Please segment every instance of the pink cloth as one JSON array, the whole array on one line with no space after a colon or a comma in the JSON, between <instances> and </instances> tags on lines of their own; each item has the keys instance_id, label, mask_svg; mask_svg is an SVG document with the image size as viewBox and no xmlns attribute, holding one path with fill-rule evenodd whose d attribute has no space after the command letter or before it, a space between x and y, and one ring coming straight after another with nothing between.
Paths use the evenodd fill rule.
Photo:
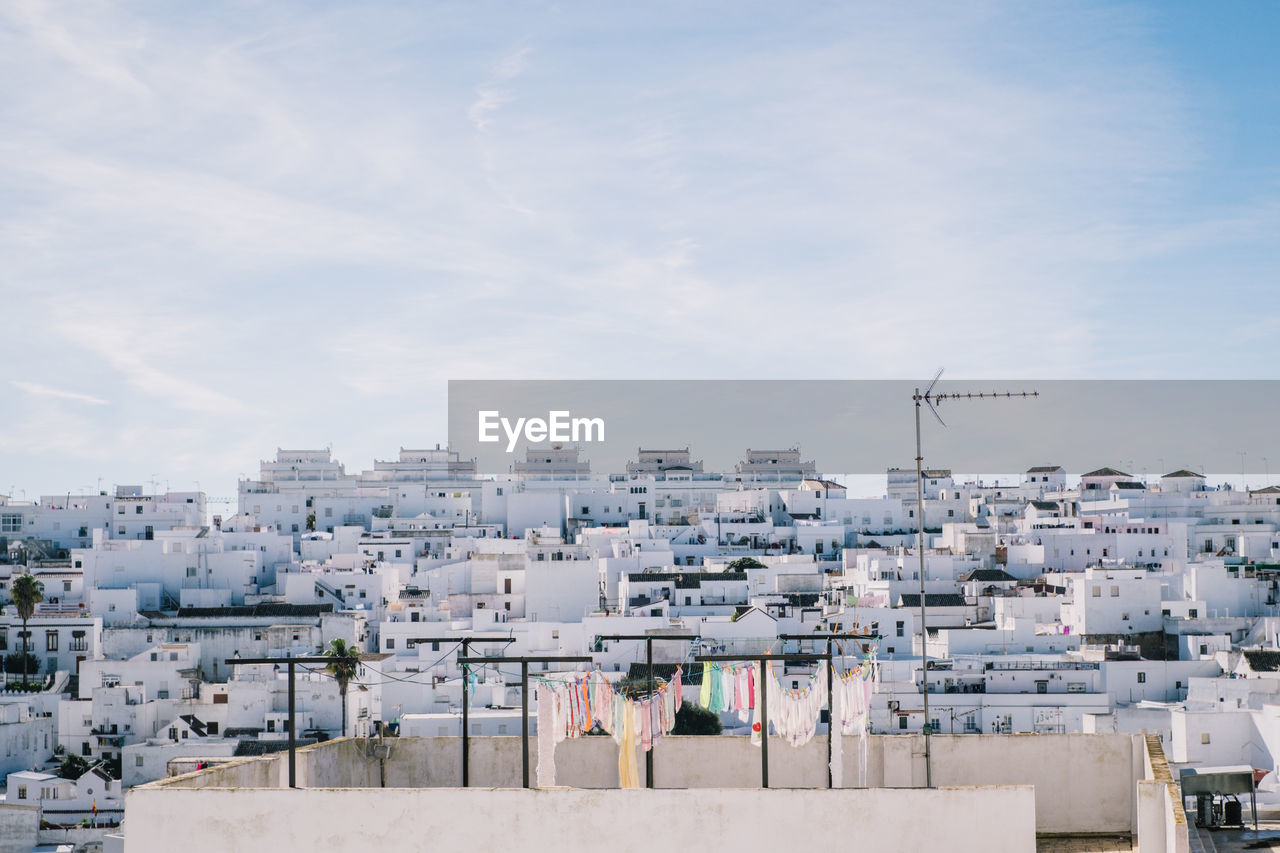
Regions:
<instances>
[{"instance_id":1,"label":"pink cloth","mask_svg":"<svg viewBox=\"0 0 1280 853\"><path fill-rule=\"evenodd\" d=\"M641 746L644 751L648 751L652 748L653 737L652 714L652 699L646 699L636 704L641 712Z\"/></svg>"}]
</instances>

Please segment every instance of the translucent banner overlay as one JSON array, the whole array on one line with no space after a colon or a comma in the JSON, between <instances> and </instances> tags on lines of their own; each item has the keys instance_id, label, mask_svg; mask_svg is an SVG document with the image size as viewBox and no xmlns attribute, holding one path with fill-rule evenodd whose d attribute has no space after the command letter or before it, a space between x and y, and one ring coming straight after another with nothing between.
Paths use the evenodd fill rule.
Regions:
<instances>
[{"instance_id":1,"label":"translucent banner overlay","mask_svg":"<svg viewBox=\"0 0 1280 853\"><path fill-rule=\"evenodd\" d=\"M929 383L890 380L457 380L449 382L449 443L464 458L475 458L479 474L506 474L526 461L530 447L574 449L594 474L623 473L641 450L683 450L710 471L731 471L752 451L800 450L801 461L812 461L818 473L883 474L887 468L915 465L914 392ZM1034 398L944 399L936 406L945 426L926 407L921 410L925 467L1014 474L1034 466L1060 466L1071 475L1109 467L1128 473L1157 475L1185 468L1198 473L1238 472L1252 476L1269 474L1273 461L1280 472L1276 435L1280 419L1280 380L952 380L942 380L934 390L937 395L1037 391Z\"/></svg>"}]
</instances>

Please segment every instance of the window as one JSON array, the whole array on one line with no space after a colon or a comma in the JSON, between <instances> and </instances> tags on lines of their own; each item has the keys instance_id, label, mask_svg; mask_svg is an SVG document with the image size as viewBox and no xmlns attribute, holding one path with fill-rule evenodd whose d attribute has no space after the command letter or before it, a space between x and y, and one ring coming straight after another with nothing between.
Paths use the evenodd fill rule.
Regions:
<instances>
[{"instance_id":1,"label":"window","mask_svg":"<svg viewBox=\"0 0 1280 853\"><path fill-rule=\"evenodd\" d=\"M0 533L17 533L22 531L22 515L14 513L5 513L0 516Z\"/></svg>"},{"instance_id":2,"label":"window","mask_svg":"<svg viewBox=\"0 0 1280 853\"><path fill-rule=\"evenodd\" d=\"M143 755L135 755L135 767L143 767L145 760Z\"/></svg>"},{"instance_id":3,"label":"window","mask_svg":"<svg viewBox=\"0 0 1280 853\"><path fill-rule=\"evenodd\" d=\"M206 726L207 733L211 735L217 735L219 732L219 723L215 722L208 722Z\"/></svg>"},{"instance_id":4,"label":"window","mask_svg":"<svg viewBox=\"0 0 1280 853\"><path fill-rule=\"evenodd\" d=\"M46 650L49 651L54 652L58 651L59 645L59 633L55 630L53 631L46 631Z\"/></svg>"},{"instance_id":5,"label":"window","mask_svg":"<svg viewBox=\"0 0 1280 853\"><path fill-rule=\"evenodd\" d=\"M18 788L18 799L27 799L27 787L20 785Z\"/></svg>"},{"instance_id":6,"label":"window","mask_svg":"<svg viewBox=\"0 0 1280 853\"><path fill-rule=\"evenodd\" d=\"M904 621L898 620L896 623L896 636L900 637L904 637Z\"/></svg>"},{"instance_id":7,"label":"window","mask_svg":"<svg viewBox=\"0 0 1280 853\"><path fill-rule=\"evenodd\" d=\"M1201 744L1206 745L1210 744L1210 733L1206 732L1202 732L1200 738Z\"/></svg>"},{"instance_id":8,"label":"window","mask_svg":"<svg viewBox=\"0 0 1280 853\"><path fill-rule=\"evenodd\" d=\"M1092 597L1101 597L1101 587L1095 584L1092 588Z\"/></svg>"},{"instance_id":9,"label":"window","mask_svg":"<svg viewBox=\"0 0 1280 853\"><path fill-rule=\"evenodd\" d=\"M1137 683L1146 683L1146 672L1137 672Z\"/></svg>"},{"instance_id":10,"label":"window","mask_svg":"<svg viewBox=\"0 0 1280 853\"><path fill-rule=\"evenodd\" d=\"M169 738L175 741L178 739L176 727L170 727L168 733ZM274 731L273 726L273 721L268 721L268 731Z\"/></svg>"},{"instance_id":11,"label":"window","mask_svg":"<svg viewBox=\"0 0 1280 853\"><path fill-rule=\"evenodd\" d=\"M898 727L901 731L907 729L907 717L904 715L900 715L898 719Z\"/></svg>"},{"instance_id":12,"label":"window","mask_svg":"<svg viewBox=\"0 0 1280 853\"><path fill-rule=\"evenodd\" d=\"M512 590L512 581L509 577L504 579L504 594L511 594Z\"/></svg>"},{"instance_id":13,"label":"window","mask_svg":"<svg viewBox=\"0 0 1280 853\"><path fill-rule=\"evenodd\" d=\"M70 592L72 588L72 582L69 580L65 580L63 583L63 592Z\"/></svg>"},{"instance_id":14,"label":"window","mask_svg":"<svg viewBox=\"0 0 1280 853\"><path fill-rule=\"evenodd\" d=\"M1112 585L1110 591L1111 597L1119 597L1120 593L1119 585Z\"/></svg>"},{"instance_id":15,"label":"window","mask_svg":"<svg viewBox=\"0 0 1280 853\"><path fill-rule=\"evenodd\" d=\"M190 578L196 577L197 573L197 568L194 566L188 566L186 569L186 576Z\"/></svg>"},{"instance_id":16,"label":"window","mask_svg":"<svg viewBox=\"0 0 1280 853\"><path fill-rule=\"evenodd\" d=\"M386 641L386 649L395 649L395 642L394 638L388 638Z\"/></svg>"},{"instance_id":17,"label":"window","mask_svg":"<svg viewBox=\"0 0 1280 853\"><path fill-rule=\"evenodd\" d=\"M1198 608L1188 608L1188 618L1198 618Z\"/></svg>"},{"instance_id":18,"label":"window","mask_svg":"<svg viewBox=\"0 0 1280 853\"><path fill-rule=\"evenodd\" d=\"M142 514L143 512L143 508L141 504L135 506L135 514Z\"/></svg>"},{"instance_id":19,"label":"window","mask_svg":"<svg viewBox=\"0 0 1280 853\"><path fill-rule=\"evenodd\" d=\"M332 507L325 507L325 518L332 517L333 513Z\"/></svg>"},{"instance_id":20,"label":"window","mask_svg":"<svg viewBox=\"0 0 1280 853\"><path fill-rule=\"evenodd\" d=\"M212 704L228 704L228 693L214 693L212 700Z\"/></svg>"}]
</instances>

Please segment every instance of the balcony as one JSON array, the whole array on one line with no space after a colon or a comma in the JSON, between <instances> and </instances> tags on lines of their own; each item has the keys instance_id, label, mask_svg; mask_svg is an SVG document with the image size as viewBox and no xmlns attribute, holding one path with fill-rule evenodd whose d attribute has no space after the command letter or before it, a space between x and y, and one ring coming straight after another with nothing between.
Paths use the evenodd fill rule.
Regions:
<instances>
[{"instance_id":1,"label":"balcony","mask_svg":"<svg viewBox=\"0 0 1280 853\"><path fill-rule=\"evenodd\" d=\"M986 662L985 671L1045 671L1068 670L1097 670L1101 667L1098 662L1082 661L1064 661L1046 662L1024 661L1012 661L1008 662Z\"/></svg>"}]
</instances>

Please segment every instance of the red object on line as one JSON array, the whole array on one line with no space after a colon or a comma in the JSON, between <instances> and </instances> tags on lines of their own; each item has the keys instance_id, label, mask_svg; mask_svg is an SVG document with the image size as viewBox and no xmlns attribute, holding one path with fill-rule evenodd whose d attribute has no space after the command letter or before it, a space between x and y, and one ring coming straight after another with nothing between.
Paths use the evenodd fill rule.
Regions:
<instances>
[{"instance_id":1,"label":"red object on line","mask_svg":"<svg viewBox=\"0 0 1280 853\"><path fill-rule=\"evenodd\" d=\"M761 729L761 724L758 722L752 724L752 730L755 732L759 732Z\"/></svg>"}]
</instances>

